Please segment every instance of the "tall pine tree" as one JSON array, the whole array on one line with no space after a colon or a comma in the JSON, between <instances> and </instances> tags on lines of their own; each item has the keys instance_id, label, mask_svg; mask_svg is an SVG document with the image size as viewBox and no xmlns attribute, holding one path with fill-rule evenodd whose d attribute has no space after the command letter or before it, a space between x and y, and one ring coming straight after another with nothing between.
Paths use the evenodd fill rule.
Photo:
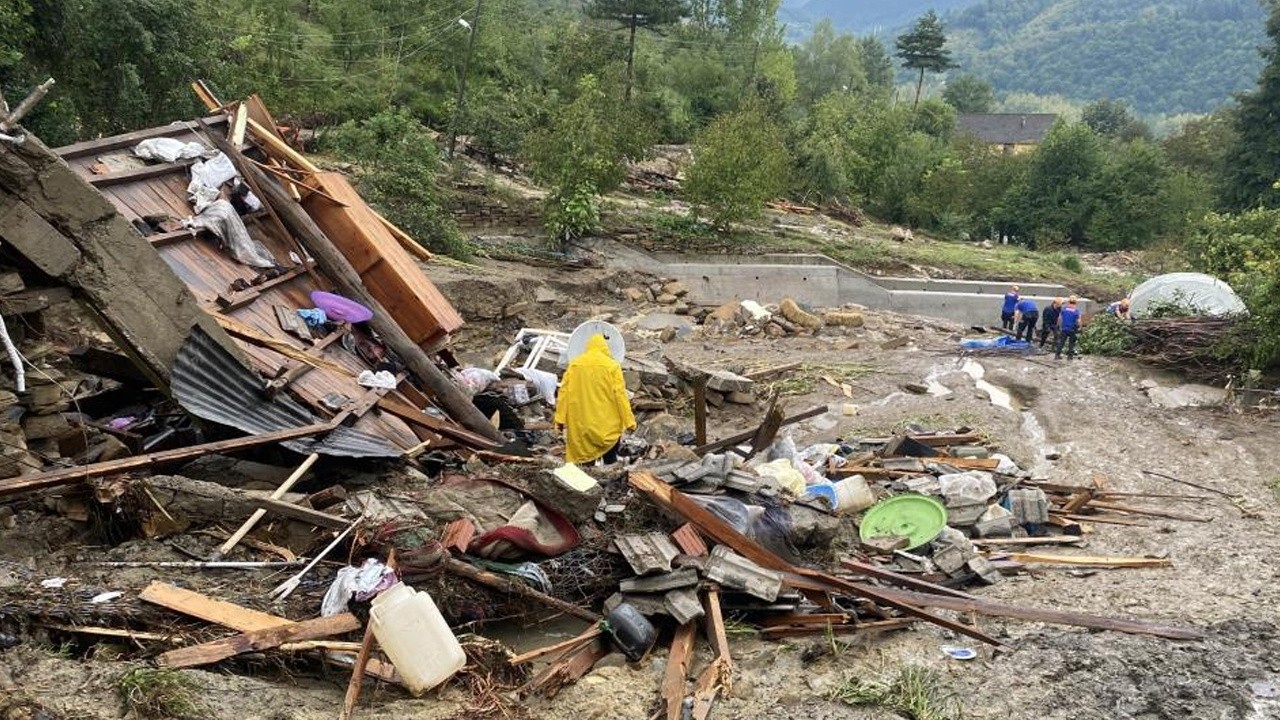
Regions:
<instances>
[{"instance_id":1,"label":"tall pine tree","mask_svg":"<svg viewBox=\"0 0 1280 720\"><path fill-rule=\"evenodd\" d=\"M919 70L919 76L913 108L918 107L925 71L942 72L957 66L952 59L949 50L945 49L946 39L942 24L935 12L931 10L915 22L911 30L896 39L896 56L901 59L904 68Z\"/></svg>"},{"instance_id":2,"label":"tall pine tree","mask_svg":"<svg viewBox=\"0 0 1280 720\"><path fill-rule=\"evenodd\" d=\"M627 63L626 100L630 100L634 81L634 64L636 33L639 28L653 28L677 23L689 14L684 0L592 0L586 9L588 15L593 18L610 20L622 23L629 33Z\"/></svg>"},{"instance_id":3,"label":"tall pine tree","mask_svg":"<svg viewBox=\"0 0 1280 720\"><path fill-rule=\"evenodd\" d=\"M1280 207L1280 192L1273 186L1280 178L1280 3L1272 3L1266 29L1271 43L1260 50L1266 62L1255 89L1238 97L1238 107L1233 116L1237 139L1225 154L1222 200L1227 207L1240 210L1258 207Z\"/></svg>"}]
</instances>

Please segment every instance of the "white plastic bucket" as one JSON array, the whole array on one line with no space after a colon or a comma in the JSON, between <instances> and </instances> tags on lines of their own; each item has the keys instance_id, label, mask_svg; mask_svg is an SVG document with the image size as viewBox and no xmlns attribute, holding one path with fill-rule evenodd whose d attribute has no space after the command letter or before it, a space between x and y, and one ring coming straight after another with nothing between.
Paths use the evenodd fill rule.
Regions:
<instances>
[{"instance_id":1,"label":"white plastic bucket","mask_svg":"<svg viewBox=\"0 0 1280 720\"><path fill-rule=\"evenodd\" d=\"M847 513L858 512L872 506L875 502L875 497L863 476L859 475L854 475L834 483L836 494L836 511Z\"/></svg>"}]
</instances>

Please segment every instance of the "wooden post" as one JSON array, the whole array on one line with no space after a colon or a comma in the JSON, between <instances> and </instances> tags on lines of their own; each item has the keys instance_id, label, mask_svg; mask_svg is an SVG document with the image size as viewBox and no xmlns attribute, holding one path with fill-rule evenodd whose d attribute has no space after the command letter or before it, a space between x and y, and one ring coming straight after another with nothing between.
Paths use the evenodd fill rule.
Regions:
<instances>
[{"instance_id":1,"label":"wooden post","mask_svg":"<svg viewBox=\"0 0 1280 720\"><path fill-rule=\"evenodd\" d=\"M707 411L706 394L707 378L704 376L694 382L695 435L695 444L700 447L707 444Z\"/></svg>"},{"instance_id":2,"label":"wooden post","mask_svg":"<svg viewBox=\"0 0 1280 720\"><path fill-rule=\"evenodd\" d=\"M355 269L299 204L295 202L277 182L251 164L245 167L246 179L252 177L263 192L262 201L273 206L287 226L302 239L325 272L334 279L343 294L374 311L370 323L388 346L427 387L448 414L465 427L495 442L501 442L501 435L462 392L408 336L382 304L378 302L366 288Z\"/></svg>"}]
</instances>

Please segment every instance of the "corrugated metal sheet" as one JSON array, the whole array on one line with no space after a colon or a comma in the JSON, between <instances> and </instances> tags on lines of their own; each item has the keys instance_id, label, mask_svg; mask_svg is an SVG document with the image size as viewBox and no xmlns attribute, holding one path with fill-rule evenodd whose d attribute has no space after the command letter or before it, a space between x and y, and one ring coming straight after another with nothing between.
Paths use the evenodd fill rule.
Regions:
<instances>
[{"instance_id":1,"label":"corrugated metal sheet","mask_svg":"<svg viewBox=\"0 0 1280 720\"><path fill-rule=\"evenodd\" d=\"M229 426L254 435L324 422L283 393L272 399L265 398L262 380L241 364L201 328L196 327L180 351L171 373L173 396L185 410L205 420ZM349 457L397 457L402 452L382 438L340 425L326 436L282 443L286 447L297 452Z\"/></svg>"}]
</instances>

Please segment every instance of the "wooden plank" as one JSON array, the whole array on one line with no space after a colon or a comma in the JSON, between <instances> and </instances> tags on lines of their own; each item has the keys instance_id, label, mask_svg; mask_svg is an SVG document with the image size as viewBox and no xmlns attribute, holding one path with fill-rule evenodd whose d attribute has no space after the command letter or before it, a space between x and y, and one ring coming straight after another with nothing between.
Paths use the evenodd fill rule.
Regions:
<instances>
[{"instance_id":1,"label":"wooden plank","mask_svg":"<svg viewBox=\"0 0 1280 720\"><path fill-rule=\"evenodd\" d=\"M980 538L971 540L974 545L989 547L1021 546L1077 544L1084 541L1083 536L1071 535L1055 535L1053 536L1014 538Z\"/></svg>"},{"instance_id":2,"label":"wooden plank","mask_svg":"<svg viewBox=\"0 0 1280 720\"><path fill-rule=\"evenodd\" d=\"M972 596L966 593L905 575L896 573L874 565L844 558L841 562L842 567L855 573L910 589L967 598Z\"/></svg>"},{"instance_id":3,"label":"wooden plank","mask_svg":"<svg viewBox=\"0 0 1280 720\"><path fill-rule=\"evenodd\" d=\"M565 686L574 682L591 670L595 663L602 659L610 652L608 644L600 636L579 645L539 673L522 688L521 692L524 696L535 692L551 699Z\"/></svg>"},{"instance_id":4,"label":"wooden plank","mask_svg":"<svg viewBox=\"0 0 1280 720\"><path fill-rule=\"evenodd\" d=\"M290 620L211 598L205 595L158 581L154 581L138 595L141 600L187 615L247 633L293 624Z\"/></svg>"},{"instance_id":5,"label":"wooden plank","mask_svg":"<svg viewBox=\"0 0 1280 720\"><path fill-rule=\"evenodd\" d=\"M1148 635L1179 640L1195 640L1204 638L1202 630L1124 618L1101 616L1072 612L1015 606L974 598L967 599L892 589L883 589L883 593L900 601L922 606L995 617L1003 617L1038 622L1114 631L1131 634Z\"/></svg>"},{"instance_id":6,"label":"wooden plank","mask_svg":"<svg viewBox=\"0 0 1280 720\"><path fill-rule=\"evenodd\" d=\"M1078 513L1094 499L1093 490L1089 488L1085 488L1078 492L1072 494L1068 500L1062 506L1062 511L1066 513Z\"/></svg>"},{"instance_id":7,"label":"wooden plank","mask_svg":"<svg viewBox=\"0 0 1280 720\"><path fill-rule=\"evenodd\" d=\"M488 448L497 447L496 443L454 423L430 416L397 397L388 395L378 400L378 407L412 424L421 426L436 434L449 438L469 447L478 448Z\"/></svg>"},{"instance_id":8,"label":"wooden plank","mask_svg":"<svg viewBox=\"0 0 1280 720\"><path fill-rule=\"evenodd\" d=\"M334 423L318 423L297 428L186 447L116 460L69 468L0 481L0 497L56 487L92 477L100 477L167 463L174 462L312 436L331 431Z\"/></svg>"},{"instance_id":9,"label":"wooden plank","mask_svg":"<svg viewBox=\"0 0 1280 720\"><path fill-rule=\"evenodd\" d=\"M1181 514L1150 508L1135 507L1125 504L1105 502L1095 500L1090 503L1090 507L1103 510L1108 510L1152 517L1202 523L1211 522L1214 518Z\"/></svg>"},{"instance_id":10,"label":"wooden plank","mask_svg":"<svg viewBox=\"0 0 1280 720\"><path fill-rule=\"evenodd\" d=\"M178 642L180 638L178 635L138 631L127 629L99 627L93 626L78 626L47 623L40 623L43 627L64 632L108 637L123 638L136 641L143 641L164 642L172 644Z\"/></svg>"},{"instance_id":11,"label":"wooden plank","mask_svg":"<svg viewBox=\"0 0 1280 720\"><path fill-rule=\"evenodd\" d=\"M960 458L945 456L947 457L929 458L931 460L946 464L960 469L969 470L995 470L999 465L1000 460L993 458Z\"/></svg>"},{"instance_id":12,"label":"wooden plank","mask_svg":"<svg viewBox=\"0 0 1280 720\"><path fill-rule=\"evenodd\" d=\"M276 287L294 280L307 272L314 267L314 261L291 268L277 277L265 281L256 286L252 286L245 290L225 295L219 294L216 299L217 304L222 312L231 312L253 303L266 292Z\"/></svg>"},{"instance_id":13,"label":"wooden plank","mask_svg":"<svg viewBox=\"0 0 1280 720\"><path fill-rule=\"evenodd\" d=\"M150 165L144 167L101 175L92 176L87 179L91 185L99 188L138 181L179 172L184 172L196 161L192 160L180 160L180 161Z\"/></svg>"},{"instance_id":14,"label":"wooden plank","mask_svg":"<svg viewBox=\"0 0 1280 720\"><path fill-rule=\"evenodd\" d=\"M689 666L696 634L695 626L693 622L683 624L677 629L669 651L661 688L661 695L667 720L681 720Z\"/></svg>"},{"instance_id":15,"label":"wooden plank","mask_svg":"<svg viewBox=\"0 0 1280 720\"><path fill-rule=\"evenodd\" d=\"M1008 554L1008 558L1013 561L1029 564L1039 564L1117 568L1168 568L1173 566L1170 559L1160 558L1120 557L1104 556L1076 556L1022 552Z\"/></svg>"},{"instance_id":16,"label":"wooden plank","mask_svg":"<svg viewBox=\"0 0 1280 720\"><path fill-rule=\"evenodd\" d=\"M918 435L910 435L911 439L931 447L941 447L946 446L971 444L979 442L983 439L982 434L970 432L972 433L954 434Z\"/></svg>"},{"instance_id":17,"label":"wooden plank","mask_svg":"<svg viewBox=\"0 0 1280 720\"><path fill-rule=\"evenodd\" d=\"M199 234L198 229L186 228L179 230L155 233L144 237L153 247L163 247L183 241L197 238Z\"/></svg>"},{"instance_id":18,"label":"wooden plank","mask_svg":"<svg viewBox=\"0 0 1280 720\"><path fill-rule=\"evenodd\" d=\"M252 502L255 506L284 517L308 523L313 526L340 530L346 528L349 522L342 518L299 505L271 498L257 498Z\"/></svg>"},{"instance_id":19,"label":"wooden plank","mask_svg":"<svg viewBox=\"0 0 1280 720\"><path fill-rule=\"evenodd\" d=\"M85 141L57 148L53 151L65 160L126 148L131 148L143 140L154 138L178 136L192 132L185 124L172 124L160 127L142 130L112 137ZM205 121L211 125L226 125L227 119L224 115L205 117Z\"/></svg>"},{"instance_id":20,"label":"wooden plank","mask_svg":"<svg viewBox=\"0 0 1280 720\"><path fill-rule=\"evenodd\" d=\"M184 668L211 664L244 653L273 649L285 643L323 638L359 630L362 623L350 612L337 615L317 618L242 634L210 642L166 652L156 658L157 665L167 668Z\"/></svg>"},{"instance_id":21,"label":"wooden plank","mask_svg":"<svg viewBox=\"0 0 1280 720\"><path fill-rule=\"evenodd\" d=\"M232 146L238 149L243 147L247 130L248 108L244 103L238 103L231 118L231 125L228 134L228 139Z\"/></svg>"},{"instance_id":22,"label":"wooden plank","mask_svg":"<svg viewBox=\"0 0 1280 720\"><path fill-rule=\"evenodd\" d=\"M1148 523L1142 521L1131 517L1115 515L1079 515L1070 514L1062 516L1069 520L1087 523L1093 523L1110 524L1137 527L1151 527Z\"/></svg>"},{"instance_id":23,"label":"wooden plank","mask_svg":"<svg viewBox=\"0 0 1280 720\"><path fill-rule=\"evenodd\" d=\"M374 635L372 622L366 626L357 654L352 673L344 697L343 706L339 716L339 720L349 720L354 714L361 692L363 681L376 639Z\"/></svg>"},{"instance_id":24,"label":"wooden plank","mask_svg":"<svg viewBox=\"0 0 1280 720\"><path fill-rule=\"evenodd\" d=\"M215 552L213 556L215 560L223 556L236 546L253 528L265 515L265 510L260 510L255 511ZM285 479L269 497L269 499L275 500L283 497L306 473L318 460L320 456L318 453L312 453Z\"/></svg>"},{"instance_id":25,"label":"wooden plank","mask_svg":"<svg viewBox=\"0 0 1280 720\"><path fill-rule=\"evenodd\" d=\"M315 368L315 365L292 360L281 368L281 374L267 383L266 390L268 396L274 396ZM309 349L305 351L309 356L319 358L323 357L327 348L339 341L350 332L350 325L344 325L319 340Z\"/></svg>"},{"instance_id":26,"label":"wooden plank","mask_svg":"<svg viewBox=\"0 0 1280 720\"><path fill-rule=\"evenodd\" d=\"M850 624L854 617L847 613L809 613L807 614L791 614L766 617L762 622L765 628L785 627L821 626Z\"/></svg>"},{"instance_id":27,"label":"wooden plank","mask_svg":"<svg viewBox=\"0 0 1280 720\"><path fill-rule=\"evenodd\" d=\"M800 369L804 364L801 362L793 362L781 366L773 367L742 374L744 377L757 382L772 378L785 373Z\"/></svg>"},{"instance_id":28,"label":"wooden plank","mask_svg":"<svg viewBox=\"0 0 1280 720\"><path fill-rule=\"evenodd\" d=\"M799 637L855 635L881 631L904 629L918 622L918 618L892 618L890 619L866 622L839 624L784 627L767 627L760 631L760 639L775 640Z\"/></svg>"}]
</instances>

